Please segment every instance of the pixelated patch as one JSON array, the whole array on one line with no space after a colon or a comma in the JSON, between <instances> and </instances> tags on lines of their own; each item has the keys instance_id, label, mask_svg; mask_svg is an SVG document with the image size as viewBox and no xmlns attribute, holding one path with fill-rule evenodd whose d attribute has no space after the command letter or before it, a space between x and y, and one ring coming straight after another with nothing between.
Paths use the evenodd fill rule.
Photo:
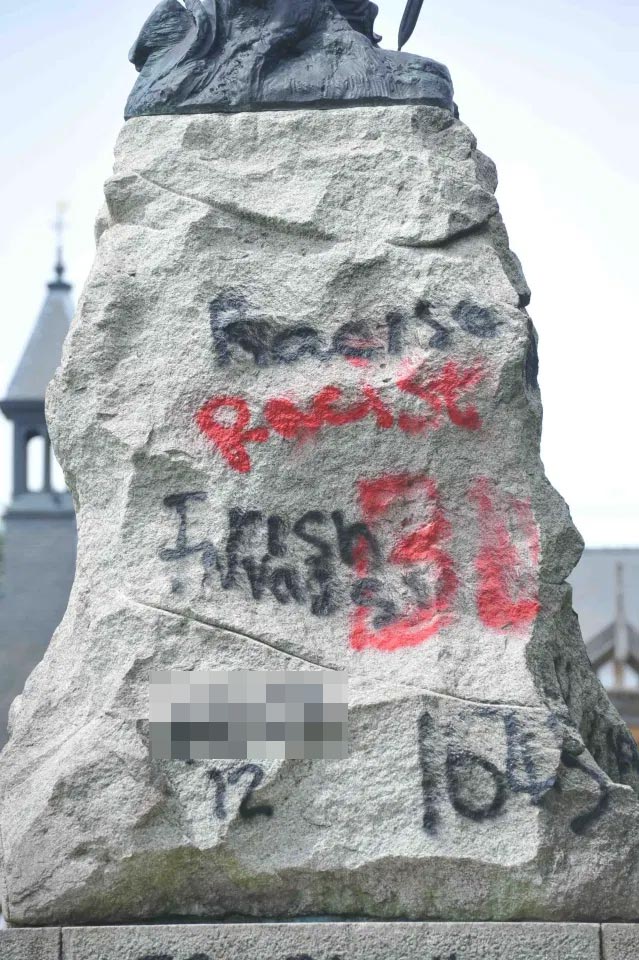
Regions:
<instances>
[{"instance_id":1,"label":"pixelated patch","mask_svg":"<svg viewBox=\"0 0 639 960\"><path fill-rule=\"evenodd\" d=\"M322 670L310 671L237 671L160 671L152 674L150 686L150 749L152 759L197 760L245 759L250 760L306 759L344 759L348 754L348 678L346 673Z\"/></svg>"}]
</instances>

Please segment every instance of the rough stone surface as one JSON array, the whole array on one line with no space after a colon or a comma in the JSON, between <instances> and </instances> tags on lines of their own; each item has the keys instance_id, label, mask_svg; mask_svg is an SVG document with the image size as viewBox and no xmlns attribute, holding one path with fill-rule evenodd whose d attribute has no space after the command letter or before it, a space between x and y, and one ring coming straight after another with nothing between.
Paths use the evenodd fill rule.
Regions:
<instances>
[{"instance_id":1,"label":"rough stone surface","mask_svg":"<svg viewBox=\"0 0 639 960\"><path fill-rule=\"evenodd\" d=\"M326 0L252 0L188 0L186 8L175 0L162 0L147 20L129 56L140 73L126 108L126 116L251 110L374 103L423 102L453 111L453 87L448 69L437 62L414 55L380 49L336 11L336 6L344 12L364 6ZM370 12L359 12L352 24L367 29L357 19L371 20Z\"/></svg>"},{"instance_id":2,"label":"rough stone surface","mask_svg":"<svg viewBox=\"0 0 639 960\"><path fill-rule=\"evenodd\" d=\"M63 931L63 960L142 960L161 957L167 960L290 960L433 960L538 960L599 960L599 929L596 925L562 924L486 924L354 923L300 923L292 924L190 925L77 929Z\"/></svg>"},{"instance_id":3,"label":"rough stone surface","mask_svg":"<svg viewBox=\"0 0 639 960\"><path fill-rule=\"evenodd\" d=\"M605 924L602 928L602 960L635 960L639 955L639 923L633 924Z\"/></svg>"},{"instance_id":4,"label":"rough stone surface","mask_svg":"<svg viewBox=\"0 0 639 960\"><path fill-rule=\"evenodd\" d=\"M48 929L26 930L0 930L0 960L59 960L60 952L61 930L53 928Z\"/></svg>"},{"instance_id":5,"label":"rough stone surface","mask_svg":"<svg viewBox=\"0 0 639 960\"><path fill-rule=\"evenodd\" d=\"M639 894L639 767L635 745L589 667L565 580L582 550L566 506L545 478L539 455L541 417L535 333L525 308L529 293L497 210L495 171L465 126L437 108L402 107L136 119L125 125L100 220L98 253L48 402L52 435L76 502L79 524L78 572L67 616L13 711L12 738L1 758L4 912L14 924L105 923L152 919L325 917L472 920L595 920L635 918ZM350 670L350 757L343 761L266 762L253 798L235 763L154 762L148 757L148 681L152 669L308 669L317 666ZM247 816L247 805L272 808L272 816Z\"/></svg>"}]
</instances>

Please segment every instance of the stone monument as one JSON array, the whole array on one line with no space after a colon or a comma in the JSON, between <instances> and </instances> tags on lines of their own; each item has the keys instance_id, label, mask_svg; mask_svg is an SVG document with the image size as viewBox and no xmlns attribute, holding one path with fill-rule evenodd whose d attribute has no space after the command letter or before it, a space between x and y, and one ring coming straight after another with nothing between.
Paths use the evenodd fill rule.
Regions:
<instances>
[{"instance_id":1,"label":"stone monument","mask_svg":"<svg viewBox=\"0 0 639 960\"><path fill-rule=\"evenodd\" d=\"M50 431L78 510L79 546L76 582L64 622L12 711L10 741L0 760L4 914L13 926L63 926L63 956L79 958L310 957L599 958L599 922L639 917L639 757L633 740L590 669L566 581L583 548L566 506L545 477L539 453L541 418L536 334L527 311L530 293L497 208L495 168L456 114L446 68L408 55L383 52L326 1L164 0L147 23L131 57L140 69L98 223L98 251L48 401ZM153 673L241 670L349 672L349 754L342 760L154 759L150 753L149 686ZM547 921L525 935L493 921ZM102 927L197 921L206 927ZM449 931L419 921L455 921Z\"/></svg>"}]
</instances>

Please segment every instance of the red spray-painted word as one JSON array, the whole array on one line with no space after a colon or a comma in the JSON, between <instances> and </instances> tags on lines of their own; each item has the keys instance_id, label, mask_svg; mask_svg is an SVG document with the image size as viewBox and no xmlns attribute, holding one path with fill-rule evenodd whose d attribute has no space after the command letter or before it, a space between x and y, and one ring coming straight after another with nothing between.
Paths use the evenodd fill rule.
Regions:
<instances>
[{"instance_id":1,"label":"red spray-painted word","mask_svg":"<svg viewBox=\"0 0 639 960\"><path fill-rule=\"evenodd\" d=\"M390 429L396 426L408 435L417 435L442 428L446 420L463 429L478 430L481 426L481 419L476 406L472 402L462 406L464 395L483 380L484 374L478 363L466 369L449 360L439 371L429 374L424 364L411 368L397 380L396 387L401 393L417 398L427 405L427 415L402 410L396 415L372 386L364 385L358 388L359 395L353 403L345 402L344 393L338 386L327 386L314 395L305 409L286 397L272 398L266 402L262 415L268 426L250 427L251 413L247 401L241 397L225 395L213 397L202 406L195 417L199 429L214 445L232 469L242 473L248 473L252 466L247 446L252 443L265 443L273 433L289 441L307 441L324 428L338 428L374 417L378 429ZM220 417L229 412L234 419L229 423Z\"/></svg>"},{"instance_id":2,"label":"red spray-painted word","mask_svg":"<svg viewBox=\"0 0 639 960\"><path fill-rule=\"evenodd\" d=\"M451 534L450 525L445 516L435 481L423 475L399 474L359 482L359 497L363 515L380 539L384 539L385 527L390 528L387 535L393 545L387 560L388 564L401 569L403 583L410 588L410 599L404 612L399 612L391 605L390 616L375 616L374 611L380 607L378 593L381 585L376 579L364 577L368 570L367 543L362 543L363 550L358 567L362 588L357 598L359 604L353 614L350 639L351 647L358 651L368 648L389 651L420 645L451 621L451 607L459 584L451 557L444 547ZM399 538L393 535L398 526L401 531ZM415 522L413 514L418 513L420 521Z\"/></svg>"},{"instance_id":3,"label":"red spray-painted word","mask_svg":"<svg viewBox=\"0 0 639 960\"><path fill-rule=\"evenodd\" d=\"M491 629L502 629L527 624L535 620L540 608L538 597L538 571L540 551L539 531L529 502L500 494L495 483L485 478L480 478L473 485L470 495L478 510L480 530L480 546L475 565L478 578L477 608L482 622ZM511 521L510 528L507 519Z\"/></svg>"},{"instance_id":4,"label":"red spray-painted word","mask_svg":"<svg viewBox=\"0 0 639 960\"><path fill-rule=\"evenodd\" d=\"M251 415L247 404L242 398L228 396L220 396L211 399L196 413L196 421L201 431L215 443L229 465L238 472L245 473L250 471L251 462L245 446L249 443L266 442L270 432L264 428L247 429ZM217 413L224 409L231 409L236 415L235 421L229 426L217 420Z\"/></svg>"}]
</instances>

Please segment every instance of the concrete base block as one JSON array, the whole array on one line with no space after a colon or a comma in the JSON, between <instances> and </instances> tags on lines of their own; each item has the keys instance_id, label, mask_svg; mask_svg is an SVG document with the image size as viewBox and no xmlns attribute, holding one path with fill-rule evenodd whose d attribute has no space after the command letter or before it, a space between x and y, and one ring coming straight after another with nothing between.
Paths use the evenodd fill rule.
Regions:
<instances>
[{"instance_id":1,"label":"concrete base block","mask_svg":"<svg viewBox=\"0 0 639 960\"><path fill-rule=\"evenodd\" d=\"M639 960L639 924L603 924L602 929L602 960Z\"/></svg>"},{"instance_id":2,"label":"concrete base block","mask_svg":"<svg viewBox=\"0 0 639 960\"><path fill-rule=\"evenodd\" d=\"M281 923L112 927L63 929L62 960L488 960L600 960L600 930L597 924L451 923L353 923L314 922L310 923Z\"/></svg>"},{"instance_id":3,"label":"concrete base block","mask_svg":"<svg viewBox=\"0 0 639 960\"><path fill-rule=\"evenodd\" d=\"M0 960L59 960L61 953L61 931L57 928L43 928L39 929L8 929L0 930Z\"/></svg>"}]
</instances>

